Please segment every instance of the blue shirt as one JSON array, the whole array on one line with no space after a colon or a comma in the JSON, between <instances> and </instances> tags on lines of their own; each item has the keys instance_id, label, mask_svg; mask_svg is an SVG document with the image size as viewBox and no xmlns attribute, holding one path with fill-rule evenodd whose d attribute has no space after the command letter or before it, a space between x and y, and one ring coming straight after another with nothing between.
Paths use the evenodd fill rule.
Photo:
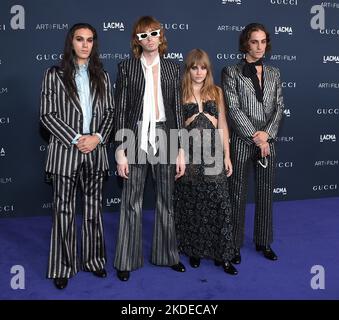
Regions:
<instances>
[{"instance_id":1,"label":"blue shirt","mask_svg":"<svg viewBox=\"0 0 339 320\"><path fill-rule=\"evenodd\" d=\"M76 69L75 80L82 110L83 114L83 133L90 133L90 125L92 118L92 98L90 92L90 84L88 72L88 64L84 64L82 65L76 65Z\"/></svg>"}]
</instances>

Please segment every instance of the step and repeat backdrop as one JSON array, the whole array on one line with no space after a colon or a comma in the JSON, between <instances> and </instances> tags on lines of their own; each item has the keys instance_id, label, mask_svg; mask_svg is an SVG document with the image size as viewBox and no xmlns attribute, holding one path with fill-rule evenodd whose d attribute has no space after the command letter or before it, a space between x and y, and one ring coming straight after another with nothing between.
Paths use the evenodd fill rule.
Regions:
<instances>
[{"instance_id":1,"label":"step and repeat backdrop","mask_svg":"<svg viewBox=\"0 0 339 320\"><path fill-rule=\"evenodd\" d=\"M274 194L277 201L338 196L339 172L339 151L337 138L339 134L339 2L328 2L300 0L149 0L45 1L41 0L15 1L2 0L0 4L0 218L51 214L52 208L52 187L45 178L44 167L48 140L39 123L40 92L43 74L47 67L60 63L66 33L73 24L79 22L89 22L98 30L100 57L114 84L118 62L131 56L130 47L130 37L133 24L141 15L154 15L162 24L170 47L165 57L182 64L186 54L193 48L202 48L208 52L213 63L215 82L220 85L221 71L224 66L237 63L243 56L238 51L238 40L240 32L250 22L260 22L266 25L270 32L272 41L272 52L265 58L267 63L280 68L286 109L277 144L278 153ZM113 143L108 146L112 168L105 184L104 211L118 211L120 203L121 181L116 177ZM150 177L144 199L145 208L154 208L154 193ZM253 190L250 190L248 200L253 201Z\"/></svg>"}]
</instances>

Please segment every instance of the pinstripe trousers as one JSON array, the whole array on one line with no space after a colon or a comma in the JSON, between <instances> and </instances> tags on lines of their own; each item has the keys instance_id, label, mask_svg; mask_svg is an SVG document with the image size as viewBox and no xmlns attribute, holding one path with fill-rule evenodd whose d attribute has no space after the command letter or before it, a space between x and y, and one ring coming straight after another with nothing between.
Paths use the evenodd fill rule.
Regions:
<instances>
[{"instance_id":1,"label":"pinstripe trousers","mask_svg":"<svg viewBox=\"0 0 339 320\"><path fill-rule=\"evenodd\" d=\"M114 266L117 270L124 271L129 271L134 270L143 266L142 224L142 207L144 188L148 168L151 167L156 190L156 200L155 221L153 235L151 262L156 265L171 266L179 262L179 257L175 231L173 209L174 171L175 169L173 165L165 164L133 164L129 166L129 172L128 179L124 179L123 184L119 230L115 256Z\"/></svg>"},{"instance_id":2,"label":"pinstripe trousers","mask_svg":"<svg viewBox=\"0 0 339 320\"><path fill-rule=\"evenodd\" d=\"M251 163L254 167L255 187L255 218L253 238L254 243L258 245L269 245L273 240L273 224L272 220L273 210L273 186L275 159L275 150L274 143L270 143L270 156L267 157L268 161L268 168L263 168L257 161L259 152L259 148L255 144L249 145L239 138L236 134L232 133L231 138L231 158L233 166L233 173L229 179L229 184L232 207L232 216L234 231L235 243L237 248L242 247L244 240L245 212L248 183L248 177Z\"/></svg>"},{"instance_id":3,"label":"pinstripe trousers","mask_svg":"<svg viewBox=\"0 0 339 320\"><path fill-rule=\"evenodd\" d=\"M54 214L52 231L51 236L48 272L47 278L68 278L75 275L79 270L79 263L77 257L77 245L76 236L77 230L75 220L76 198L76 191L79 181L83 194L83 201L84 203L83 212L81 258L82 269L86 271L96 271L104 268L106 261L106 256L104 240L102 217L102 197L103 175L103 171L94 171L89 165L83 164L70 177L54 174L52 178L54 193Z\"/></svg>"}]
</instances>

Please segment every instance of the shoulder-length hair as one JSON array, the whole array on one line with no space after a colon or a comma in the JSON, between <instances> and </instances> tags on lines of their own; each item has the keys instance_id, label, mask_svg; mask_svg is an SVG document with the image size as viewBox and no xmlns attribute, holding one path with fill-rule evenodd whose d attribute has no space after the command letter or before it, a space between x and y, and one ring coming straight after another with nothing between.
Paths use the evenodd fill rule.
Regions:
<instances>
[{"instance_id":1,"label":"shoulder-length hair","mask_svg":"<svg viewBox=\"0 0 339 320\"><path fill-rule=\"evenodd\" d=\"M98 40L97 33L94 27L87 23L77 23L71 27L67 34L65 41L64 49L63 58L61 62L61 68L63 71L64 75L63 75L66 88L71 95L78 95L77 90L74 78L76 69L75 62L76 64L76 55L72 43L76 30L84 28L85 29L89 29L93 34L93 46L89 58L88 69L91 87L91 93L93 93L94 88L98 91L100 99L102 99L104 95L104 77L103 67L102 63L99 58L98 47Z\"/></svg>"},{"instance_id":2,"label":"shoulder-length hair","mask_svg":"<svg viewBox=\"0 0 339 320\"><path fill-rule=\"evenodd\" d=\"M271 49L271 44L270 35L266 28L263 24L257 23L249 23L242 31L240 35L239 42L239 51L243 53L247 53L249 49L249 47L248 42L251 36L252 32L257 31L261 31L265 32L266 36L266 46L265 53L269 52Z\"/></svg>"},{"instance_id":3,"label":"shoulder-length hair","mask_svg":"<svg viewBox=\"0 0 339 320\"><path fill-rule=\"evenodd\" d=\"M142 16L144 17L140 17L134 25L132 31L131 46L133 53L136 58L140 58L143 49L142 48L137 37L137 34L145 32L149 29L153 30L157 30L160 29L160 43L158 49L160 57L164 55L167 49L167 41L165 36L164 35L164 31L162 27L160 22L153 17L149 16Z\"/></svg>"},{"instance_id":4,"label":"shoulder-length hair","mask_svg":"<svg viewBox=\"0 0 339 320\"><path fill-rule=\"evenodd\" d=\"M214 83L212 71L212 67L211 62L208 55L204 50L200 49L192 49L188 54L185 60L184 72L182 80L182 94L183 104L191 100L193 96L193 92L192 81L190 73L191 68L196 65L204 66L207 70L207 74L202 87L200 95L203 100L220 100L219 92L216 85Z\"/></svg>"}]
</instances>

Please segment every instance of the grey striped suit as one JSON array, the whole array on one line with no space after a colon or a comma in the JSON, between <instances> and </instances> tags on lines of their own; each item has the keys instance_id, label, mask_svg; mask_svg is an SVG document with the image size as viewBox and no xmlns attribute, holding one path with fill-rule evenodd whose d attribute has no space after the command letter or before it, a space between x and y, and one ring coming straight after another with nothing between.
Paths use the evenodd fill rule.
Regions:
<instances>
[{"instance_id":1,"label":"grey striped suit","mask_svg":"<svg viewBox=\"0 0 339 320\"><path fill-rule=\"evenodd\" d=\"M62 71L56 67L52 67L45 72L41 94L40 119L43 125L50 133L46 166L45 170L52 175L54 195L54 212L47 277L52 278L68 278L76 274L79 270L77 258L76 230L75 221L76 189L79 182L83 192L84 208L82 231L82 268L87 271L96 271L103 268L106 260L102 221L102 188L104 171L109 169L106 148L113 121L113 108L114 104L109 76L105 71L105 93L101 102L95 89L93 93L92 118L90 129L92 133L100 133L103 139L103 143L98 145L93 151L87 154L81 153L72 142L77 133L82 133L83 114L78 97L71 97L64 85Z\"/></svg>"},{"instance_id":2,"label":"grey striped suit","mask_svg":"<svg viewBox=\"0 0 339 320\"><path fill-rule=\"evenodd\" d=\"M262 103L257 100L254 87L250 78L246 77L242 74L243 61L236 65L224 68L222 72L222 84L226 100L231 128L231 158L233 165L233 173L230 179L230 194L232 203L235 240L238 249L243 245L244 237L245 211L249 169L252 163L255 174L255 185L256 189L255 196L255 223L253 240L258 245L269 245L273 240L273 223L272 218L273 186L275 159L275 151L274 140L277 134L284 106L280 78L280 73L278 69L271 66L263 65L263 84L264 90ZM258 130L267 132L269 136L270 153L267 168L261 167L257 162L260 149L254 144L252 136Z\"/></svg>"},{"instance_id":3,"label":"grey striped suit","mask_svg":"<svg viewBox=\"0 0 339 320\"><path fill-rule=\"evenodd\" d=\"M116 249L114 265L117 270L130 271L142 267L143 263L142 240L142 205L144 186L149 164L129 164L129 178L123 181L119 232ZM157 164L151 166L153 179L156 185L156 213L154 229L151 261L153 264L170 266L179 263L179 258L174 225L172 196L174 185L174 166L169 164ZM142 120L143 108L143 101L145 86L145 80L140 59L132 58L119 63L116 85L115 100L116 107L115 118L115 130L131 129L137 138L138 122ZM183 127L183 117L180 105L180 79L179 66L173 62L160 58L161 71L160 78L166 118L166 130ZM135 153L141 152L140 143L136 138ZM162 144L159 151L162 152Z\"/></svg>"}]
</instances>

